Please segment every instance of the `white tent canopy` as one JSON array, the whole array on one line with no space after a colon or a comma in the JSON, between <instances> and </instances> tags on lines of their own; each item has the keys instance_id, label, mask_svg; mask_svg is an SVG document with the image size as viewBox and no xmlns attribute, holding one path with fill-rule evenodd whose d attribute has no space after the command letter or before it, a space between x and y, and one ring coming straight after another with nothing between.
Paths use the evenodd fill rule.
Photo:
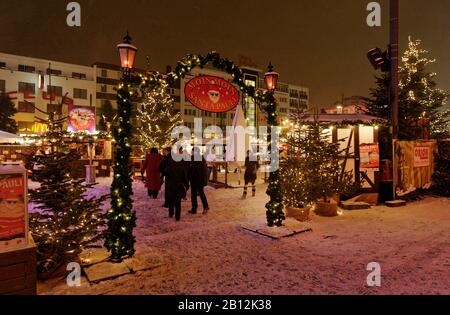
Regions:
<instances>
[{"instance_id":1,"label":"white tent canopy","mask_svg":"<svg viewBox=\"0 0 450 315\"><path fill-rule=\"evenodd\" d=\"M13 134L3 131L0 130L0 143L14 143L20 141L22 138L19 136L15 134Z\"/></svg>"},{"instance_id":2,"label":"white tent canopy","mask_svg":"<svg viewBox=\"0 0 450 315\"><path fill-rule=\"evenodd\" d=\"M230 136L227 140L226 155L226 161L238 164L242 164L245 160L246 153L245 146L246 136L244 136L244 139L238 139L238 135L236 133L238 128L246 129L246 122L243 110L241 105L238 105L236 109L235 117L234 117L232 129ZM245 141L242 143L238 140Z\"/></svg>"}]
</instances>

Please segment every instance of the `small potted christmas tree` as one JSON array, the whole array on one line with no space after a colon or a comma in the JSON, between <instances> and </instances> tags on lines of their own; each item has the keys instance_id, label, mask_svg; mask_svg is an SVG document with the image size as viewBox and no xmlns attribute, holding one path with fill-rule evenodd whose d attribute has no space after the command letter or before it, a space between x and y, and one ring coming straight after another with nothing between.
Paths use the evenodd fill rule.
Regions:
<instances>
[{"instance_id":1,"label":"small potted christmas tree","mask_svg":"<svg viewBox=\"0 0 450 315\"><path fill-rule=\"evenodd\" d=\"M340 142L345 140L333 143L329 140L330 136L318 122L314 122L310 126L304 127L286 136L286 140L289 150L282 161L281 170L281 185L284 198L284 202L287 206L288 216L294 212L295 208L299 210L314 206L317 214L325 216L336 216L338 203L333 197L340 196L340 194L347 194L357 188L353 180L352 172L342 172L341 159L342 150L340 150Z\"/></svg>"}]
</instances>

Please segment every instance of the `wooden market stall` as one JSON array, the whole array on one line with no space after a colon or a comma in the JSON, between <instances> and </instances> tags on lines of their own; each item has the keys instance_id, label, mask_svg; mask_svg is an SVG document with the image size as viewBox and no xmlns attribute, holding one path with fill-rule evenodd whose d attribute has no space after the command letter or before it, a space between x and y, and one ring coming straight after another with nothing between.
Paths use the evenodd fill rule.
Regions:
<instances>
[{"instance_id":1,"label":"wooden market stall","mask_svg":"<svg viewBox=\"0 0 450 315\"><path fill-rule=\"evenodd\" d=\"M301 122L306 124L311 122L318 121L326 126L332 142L336 143L341 140L340 148L344 153L342 157L343 171L352 171L355 182L362 183L362 192L379 192L380 168L378 134L378 128L376 125L377 118L369 115L357 113L359 114L320 114L316 115L312 114L302 115Z\"/></svg>"}]
</instances>

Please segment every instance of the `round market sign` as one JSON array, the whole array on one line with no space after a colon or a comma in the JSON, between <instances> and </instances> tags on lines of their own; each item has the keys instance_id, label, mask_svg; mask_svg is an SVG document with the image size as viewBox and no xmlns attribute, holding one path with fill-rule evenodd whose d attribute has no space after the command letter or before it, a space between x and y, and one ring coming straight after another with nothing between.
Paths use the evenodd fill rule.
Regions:
<instances>
[{"instance_id":1,"label":"round market sign","mask_svg":"<svg viewBox=\"0 0 450 315\"><path fill-rule=\"evenodd\" d=\"M240 97L239 91L230 83L226 80L215 76L199 76L189 81L185 86L185 91L184 89L185 96L190 103L199 109L210 112L220 113L229 111L233 109L238 105Z\"/></svg>"}]
</instances>

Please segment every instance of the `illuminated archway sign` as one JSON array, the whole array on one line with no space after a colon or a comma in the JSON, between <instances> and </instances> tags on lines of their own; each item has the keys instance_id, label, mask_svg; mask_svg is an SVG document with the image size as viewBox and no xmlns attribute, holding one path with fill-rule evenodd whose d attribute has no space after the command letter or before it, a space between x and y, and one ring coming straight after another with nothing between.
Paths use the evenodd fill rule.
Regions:
<instances>
[{"instance_id":1,"label":"illuminated archway sign","mask_svg":"<svg viewBox=\"0 0 450 315\"><path fill-rule=\"evenodd\" d=\"M240 97L239 91L229 82L223 78L212 76L198 76L198 77L191 79L185 86L184 92L187 99L191 104L200 109L209 112L220 113L227 112L233 109L238 105Z\"/></svg>"}]
</instances>

